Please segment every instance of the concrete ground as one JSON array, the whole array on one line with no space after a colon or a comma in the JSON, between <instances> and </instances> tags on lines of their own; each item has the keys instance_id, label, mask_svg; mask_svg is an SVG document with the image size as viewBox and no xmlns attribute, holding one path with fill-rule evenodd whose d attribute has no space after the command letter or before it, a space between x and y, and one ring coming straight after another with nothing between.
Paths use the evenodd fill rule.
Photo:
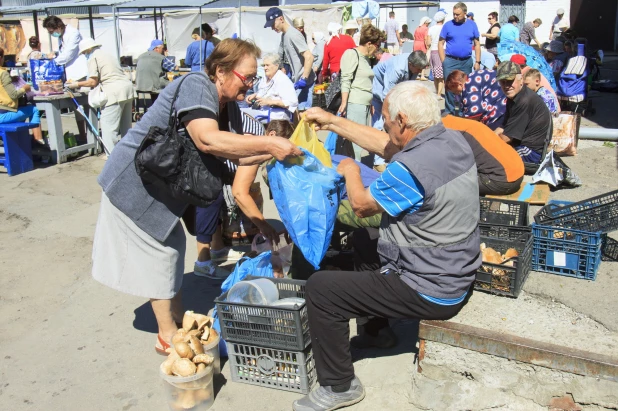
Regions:
<instances>
[{"instance_id":1,"label":"concrete ground","mask_svg":"<svg viewBox=\"0 0 618 411\"><path fill-rule=\"evenodd\" d=\"M12 410L165 410L167 405L157 368L163 359L154 352L156 325L149 303L145 299L118 293L92 280L90 253L101 193L95 179L105 163L101 157L84 157L60 166L42 166L26 174L10 178L0 169L0 262L4 272L0 279L0 409ZM400 321L393 325L402 342L394 350L355 352L357 374L366 386L367 399L349 410L417 410L546 409L551 399L571 392L575 401L585 410L618 409L618 385L551 371L429 342L422 375L417 372L414 362L416 322ZM618 344L618 299L618 262L602 262L596 282L532 272L518 300L477 293L455 321L497 331L616 356ZM618 188L617 149L597 142L581 142L578 156L564 160L582 178L583 188L552 192L551 199L579 200ZM298 394L231 382L229 367L223 366L223 377L216 381L216 400L213 410L287 410ZM217 283L193 275L192 269L196 254L194 237L188 237L183 294L185 308L207 313L219 291ZM610 127L616 119L612 112L618 99L611 94L597 96L599 111L588 126ZM265 216L279 219L272 201L265 201ZM75 129L70 117L65 118L67 129Z\"/></svg>"}]
</instances>

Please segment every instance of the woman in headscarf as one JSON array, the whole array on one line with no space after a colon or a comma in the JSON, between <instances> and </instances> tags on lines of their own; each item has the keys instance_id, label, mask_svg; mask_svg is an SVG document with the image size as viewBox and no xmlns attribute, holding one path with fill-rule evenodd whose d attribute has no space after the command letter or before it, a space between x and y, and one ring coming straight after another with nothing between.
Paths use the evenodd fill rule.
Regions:
<instances>
[{"instance_id":1,"label":"woman in headscarf","mask_svg":"<svg viewBox=\"0 0 618 411\"><path fill-rule=\"evenodd\" d=\"M428 34L429 28L429 24L431 23L431 19L425 16L421 20L419 25L415 31L414 38L413 51L421 51L427 54L428 47L432 46L431 45L431 38ZM426 81L425 70L421 71L420 81Z\"/></svg>"},{"instance_id":2,"label":"woman in headscarf","mask_svg":"<svg viewBox=\"0 0 618 411\"><path fill-rule=\"evenodd\" d=\"M326 41L324 33L320 32L313 32L312 40L315 45L312 53L314 58L313 69L318 77L321 73L322 66L324 55L324 50Z\"/></svg>"},{"instance_id":3,"label":"woman in headscarf","mask_svg":"<svg viewBox=\"0 0 618 411\"><path fill-rule=\"evenodd\" d=\"M325 78L330 75L332 80L332 75L338 75L340 68L340 63L341 57L345 51L357 47L352 37L344 34L339 34L342 27L339 23L330 22L328 25L328 30L332 37L330 39L326 44L324 48L324 55L322 65L322 77Z\"/></svg>"}]
</instances>

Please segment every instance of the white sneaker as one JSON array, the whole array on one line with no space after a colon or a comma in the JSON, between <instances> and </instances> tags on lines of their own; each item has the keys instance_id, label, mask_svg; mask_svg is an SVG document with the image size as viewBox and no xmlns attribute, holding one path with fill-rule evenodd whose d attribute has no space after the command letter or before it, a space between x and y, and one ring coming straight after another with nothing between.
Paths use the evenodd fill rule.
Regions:
<instances>
[{"instance_id":1,"label":"white sneaker","mask_svg":"<svg viewBox=\"0 0 618 411\"><path fill-rule=\"evenodd\" d=\"M242 258L245 253L240 251L237 251L229 247L225 247L222 249L217 251L213 250L210 251L212 261L217 264L228 262L236 262Z\"/></svg>"},{"instance_id":2,"label":"white sneaker","mask_svg":"<svg viewBox=\"0 0 618 411\"><path fill-rule=\"evenodd\" d=\"M211 264L204 266L198 266L196 263L194 266L194 274L197 276L204 277L212 279L219 279L217 280L226 279L230 275L230 271L228 271L218 266L213 262Z\"/></svg>"}]
</instances>

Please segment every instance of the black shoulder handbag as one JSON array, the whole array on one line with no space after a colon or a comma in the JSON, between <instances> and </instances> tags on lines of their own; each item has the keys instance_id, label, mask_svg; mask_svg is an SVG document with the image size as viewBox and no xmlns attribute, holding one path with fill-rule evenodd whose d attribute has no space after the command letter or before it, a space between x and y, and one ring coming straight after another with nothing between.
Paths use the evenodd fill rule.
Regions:
<instances>
[{"instance_id":1,"label":"black shoulder handbag","mask_svg":"<svg viewBox=\"0 0 618 411\"><path fill-rule=\"evenodd\" d=\"M184 80L192 74L187 74L181 79L173 97L169 114L169 123L166 129L155 126L151 127L137 150L134 161L137 173L145 182L151 183L160 189L165 191L174 198L192 205L203 207L210 205L219 196L222 189L222 179L224 164L213 155L203 153L198 150L190 136L179 133L179 124L175 107L175 103Z\"/></svg>"},{"instance_id":2,"label":"black shoulder handbag","mask_svg":"<svg viewBox=\"0 0 618 411\"><path fill-rule=\"evenodd\" d=\"M340 70L337 77L333 80L325 90L326 110L334 114L336 113L341 105L342 101L341 84L341 70ZM360 65L360 55L356 49L358 59L358 63L356 68L354 71L351 83L354 82L357 71Z\"/></svg>"}]
</instances>

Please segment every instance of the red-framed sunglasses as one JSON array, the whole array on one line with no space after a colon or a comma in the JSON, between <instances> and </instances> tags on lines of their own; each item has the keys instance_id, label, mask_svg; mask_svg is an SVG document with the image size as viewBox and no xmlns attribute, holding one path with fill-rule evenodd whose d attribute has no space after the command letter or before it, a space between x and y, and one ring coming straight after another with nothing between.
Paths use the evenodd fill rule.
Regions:
<instances>
[{"instance_id":1,"label":"red-framed sunglasses","mask_svg":"<svg viewBox=\"0 0 618 411\"><path fill-rule=\"evenodd\" d=\"M242 75L234 70L232 70L233 74L234 74L242 81L245 86L249 86L251 85L255 82L259 80L259 77L257 76L253 76L249 78Z\"/></svg>"}]
</instances>

